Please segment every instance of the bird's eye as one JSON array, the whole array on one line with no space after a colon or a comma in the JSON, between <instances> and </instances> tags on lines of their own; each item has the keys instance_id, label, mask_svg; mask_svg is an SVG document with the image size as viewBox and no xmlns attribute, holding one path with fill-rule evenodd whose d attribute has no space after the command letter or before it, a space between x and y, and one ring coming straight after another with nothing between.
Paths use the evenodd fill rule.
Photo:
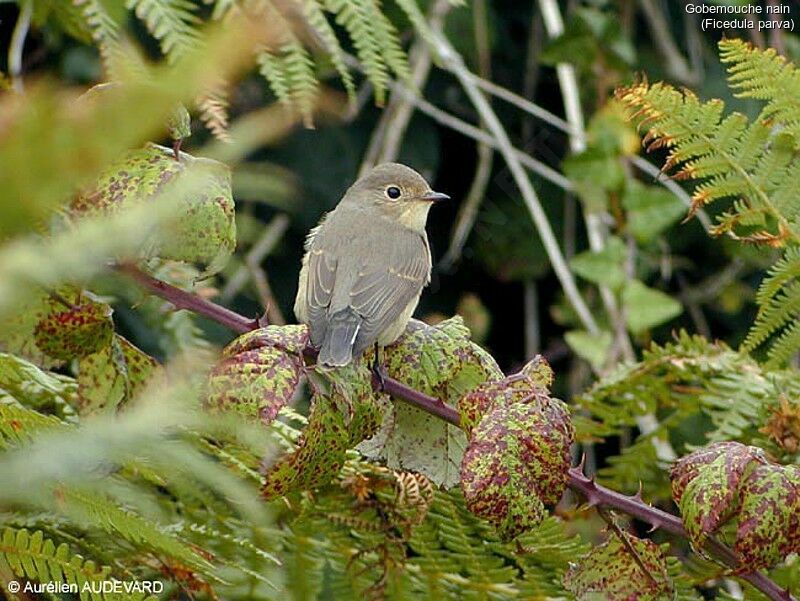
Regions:
<instances>
[{"instance_id":1,"label":"bird's eye","mask_svg":"<svg viewBox=\"0 0 800 601\"><path fill-rule=\"evenodd\" d=\"M390 199L394 200L398 199L401 195L401 190L396 186L389 186L386 190L386 194Z\"/></svg>"}]
</instances>

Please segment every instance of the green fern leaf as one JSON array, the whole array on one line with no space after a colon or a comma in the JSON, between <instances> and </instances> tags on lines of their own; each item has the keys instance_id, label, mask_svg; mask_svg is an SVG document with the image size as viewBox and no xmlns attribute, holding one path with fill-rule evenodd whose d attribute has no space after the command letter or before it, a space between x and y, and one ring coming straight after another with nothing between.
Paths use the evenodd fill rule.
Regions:
<instances>
[{"instance_id":1,"label":"green fern leaf","mask_svg":"<svg viewBox=\"0 0 800 601\"><path fill-rule=\"evenodd\" d=\"M195 13L196 5L190 0L126 0L126 8L134 11L137 17L143 21L151 35L159 41L162 52L171 63L178 58L199 44L199 38L198 25L202 22Z\"/></svg>"}]
</instances>

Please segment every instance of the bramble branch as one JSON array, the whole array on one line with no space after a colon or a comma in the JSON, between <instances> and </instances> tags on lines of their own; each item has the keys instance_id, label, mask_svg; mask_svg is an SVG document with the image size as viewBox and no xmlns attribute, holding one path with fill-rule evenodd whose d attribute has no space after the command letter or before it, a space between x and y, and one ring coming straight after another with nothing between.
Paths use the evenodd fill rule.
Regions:
<instances>
[{"instance_id":1,"label":"bramble branch","mask_svg":"<svg viewBox=\"0 0 800 601\"><path fill-rule=\"evenodd\" d=\"M687 534L680 518L648 504L642 499L641 495L627 496L598 484L583 473L582 465L568 469L568 486L583 497L589 506L601 506L615 509L651 525L654 529L660 528L677 536L687 538ZM166 300L178 308L189 310L213 320L238 333L244 333L261 327L258 320L250 319L217 304L152 277L131 264L119 265L117 270L129 276L153 294ZM375 386L382 385L384 391L394 397L417 407L449 423L458 426L460 419L458 410L436 398L416 390L385 375L382 383L375 379ZM774 601L797 601L787 590L783 590L765 574L755 571L738 575ZM723 563L731 568L739 567L738 558L730 548L710 537L707 542L707 549Z\"/></svg>"}]
</instances>

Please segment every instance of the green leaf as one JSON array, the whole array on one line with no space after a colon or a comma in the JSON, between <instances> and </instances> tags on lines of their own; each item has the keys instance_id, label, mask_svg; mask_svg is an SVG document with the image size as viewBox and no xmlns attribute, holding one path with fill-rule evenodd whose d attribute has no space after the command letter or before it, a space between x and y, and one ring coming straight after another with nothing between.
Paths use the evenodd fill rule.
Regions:
<instances>
[{"instance_id":1,"label":"green leaf","mask_svg":"<svg viewBox=\"0 0 800 601\"><path fill-rule=\"evenodd\" d=\"M398 342L384 349L388 375L412 387L449 403L455 403L465 394L486 381L501 378L502 373L491 355L469 340L469 332L460 317L454 317L431 327L415 320ZM373 460L386 461L389 468L416 471L423 474L440 486L453 487L459 482L459 467L466 444L466 436L461 429L403 402L383 402L382 407L384 415L380 429L374 437L359 445L359 450Z\"/></svg>"},{"instance_id":2,"label":"green leaf","mask_svg":"<svg viewBox=\"0 0 800 601\"><path fill-rule=\"evenodd\" d=\"M285 326L269 326L242 335L225 348L221 359L209 374L207 399L210 405L225 409L234 409L250 417L259 419L266 424L271 423L281 409L291 401L300 381L304 366L302 354L308 339L307 326L289 325Z\"/></svg>"},{"instance_id":3,"label":"green leaf","mask_svg":"<svg viewBox=\"0 0 800 601\"><path fill-rule=\"evenodd\" d=\"M614 290L620 289L626 283L626 276L624 265L627 255L627 250L623 241L613 236L608 239L606 246L599 252L588 251L578 254L570 260L570 268L579 276L598 285L606 286Z\"/></svg>"},{"instance_id":4,"label":"green leaf","mask_svg":"<svg viewBox=\"0 0 800 601\"><path fill-rule=\"evenodd\" d=\"M580 357L588 361L594 369L599 370L605 363L614 338L610 332L603 330L596 335L580 330L573 330L565 333L565 340L572 350Z\"/></svg>"},{"instance_id":5,"label":"green leaf","mask_svg":"<svg viewBox=\"0 0 800 601\"><path fill-rule=\"evenodd\" d=\"M460 423L462 428L469 432L480 423L483 417L497 406L523 402L530 402L537 397L543 402L549 396L548 387L552 384L553 378L552 370L547 362L540 356L536 356L518 372L501 379L485 381L478 386L462 395L457 404L460 416Z\"/></svg>"},{"instance_id":6,"label":"green leaf","mask_svg":"<svg viewBox=\"0 0 800 601\"><path fill-rule=\"evenodd\" d=\"M547 515L544 506L557 503L566 488L567 472L570 465L569 447L572 441L573 432L566 406L562 402L540 394L534 388L523 402L508 402L506 395L498 395L489 412L472 431L468 447L461 464L461 485L469 510L494 524L503 538L512 538L538 524Z\"/></svg>"},{"instance_id":7,"label":"green leaf","mask_svg":"<svg viewBox=\"0 0 800 601\"><path fill-rule=\"evenodd\" d=\"M724 442L713 444L692 453L678 461L673 468L671 474L674 498L679 505L689 537L696 548L701 549L706 537L716 532L722 524L729 519L734 508L739 485L749 465L754 461L765 462L765 458L760 450L734 442Z\"/></svg>"},{"instance_id":8,"label":"green leaf","mask_svg":"<svg viewBox=\"0 0 800 601\"><path fill-rule=\"evenodd\" d=\"M574 182L576 192L583 202L589 212L597 212L607 209L607 192L621 190L626 180L625 172L618 154L596 147L568 157L563 164L564 173Z\"/></svg>"},{"instance_id":9,"label":"green leaf","mask_svg":"<svg viewBox=\"0 0 800 601\"><path fill-rule=\"evenodd\" d=\"M78 363L79 411L83 414L89 414L107 410L115 410L121 404L133 397L147 382L157 366L156 361L121 336L115 334L110 345L98 352L81 358Z\"/></svg>"},{"instance_id":10,"label":"green leaf","mask_svg":"<svg viewBox=\"0 0 800 601\"><path fill-rule=\"evenodd\" d=\"M467 442L466 434L459 428L429 414L422 410L399 401L395 402L385 401L382 403L383 415L381 425L374 437L359 445L358 450L370 459L376 461L385 461L387 466L392 469L415 471L427 476L434 484L447 488L457 485L459 481L459 467Z\"/></svg>"},{"instance_id":11,"label":"green leaf","mask_svg":"<svg viewBox=\"0 0 800 601\"><path fill-rule=\"evenodd\" d=\"M109 304L92 301L88 301L64 310L51 313L38 322L34 331L36 346L49 356L66 361L76 357L82 357L99 351L110 344L114 333L112 317L112 309Z\"/></svg>"},{"instance_id":12,"label":"green leaf","mask_svg":"<svg viewBox=\"0 0 800 601\"><path fill-rule=\"evenodd\" d=\"M625 286L622 293L623 306L626 312L626 320L628 328L632 333L637 334L671 320L682 312L682 307L680 303L663 292L650 288L638 280L630 280Z\"/></svg>"},{"instance_id":13,"label":"green leaf","mask_svg":"<svg viewBox=\"0 0 800 601\"><path fill-rule=\"evenodd\" d=\"M622 200L623 207L627 210L627 225L629 230L640 244L646 244L673 225L686 215L688 209L684 203L669 191L661 187L644 185L634 180L630 180L627 184Z\"/></svg>"},{"instance_id":14,"label":"green leaf","mask_svg":"<svg viewBox=\"0 0 800 601\"><path fill-rule=\"evenodd\" d=\"M261 492L265 498L272 499L295 490L305 490L326 484L335 477L344 464L347 451L366 438L374 434L379 425L380 413L372 388L370 370L363 365L351 365L336 369L330 377L331 388L328 394L316 393L312 400L312 406L307 425L297 443L295 451L279 458L266 468L264 481Z\"/></svg>"},{"instance_id":15,"label":"green leaf","mask_svg":"<svg viewBox=\"0 0 800 601\"><path fill-rule=\"evenodd\" d=\"M141 250L143 258L156 257L181 261L207 263L206 274L214 274L223 267L235 248L236 238L230 171L224 164L208 159L196 158L182 152L178 161L172 150L153 144L149 144L143 148L131 152L105 170L91 189L75 199L70 206L72 214L79 217L114 213L144 203L153 202L168 189L180 190L191 180L190 192L179 194L178 203L180 217L175 233L158 241L146 240Z\"/></svg>"},{"instance_id":16,"label":"green leaf","mask_svg":"<svg viewBox=\"0 0 800 601\"><path fill-rule=\"evenodd\" d=\"M702 546L708 536L723 532L723 526L730 523L736 526L734 549L740 559L740 572L769 568L790 554L800 551L800 470L794 465L784 466L769 462L762 449L735 442L723 442L713 444L689 454L676 463L671 474L675 500L679 505L687 532L693 546L702 553Z\"/></svg>"},{"instance_id":17,"label":"green leaf","mask_svg":"<svg viewBox=\"0 0 800 601\"><path fill-rule=\"evenodd\" d=\"M63 404L73 399L77 390L76 382L71 378L42 370L35 365L21 358L5 353L0 353L0 392L8 394L21 404L30 407L36 408L56 404Z\"/></svg>"},{"instance_id":18,"label":"green leaf","mask_svg":"<svg viewBox=\"0 0 800 601\"><path fill-rule=\"evenodd\" d=\"M570 464L569 448L574 434L565 405L560 401L550 398L547 388L552 382L552 371L542 357L536 357L517 373L500 380L486 382L463 396L458 405L462 426L470 432L469 444L461 465L461 485L469 509L475 514L492 522L503 537L511 538L537 524L545 515L544 506L558 501L566 485L567 470Z\"/></svg>"},{"instance_id":19,"label":"green leaf","mask_svg":"<svg viewBox=\"0 0 800 601\"><path fill-rule=\"evenodd\" d=\"M800 468L796 466L758 465L753 468L739 490L740 502L736 540L734 548L743 566L742 571L770 568L791 553L800 553Z\"/></svg>"},{"instance_id":20,"label":"green leaf","mask_svg":"<svg viewBox=\"0 0 800 601\"><path fill-rule=\"evenodd\" d=\"M577 563L572 566L562 579L566 589L575 595L577 601L597 601L601 599L607 601L656 601L662 599L672 598L672 584L668 574L666 560L660 548L650 540L637 538L627 533L623 533L629 546L623 543L618 536L613 536L605 543L593 549ZM628 546L634 551L642 565L636 560Z\"/></svg>"}]
</instances>

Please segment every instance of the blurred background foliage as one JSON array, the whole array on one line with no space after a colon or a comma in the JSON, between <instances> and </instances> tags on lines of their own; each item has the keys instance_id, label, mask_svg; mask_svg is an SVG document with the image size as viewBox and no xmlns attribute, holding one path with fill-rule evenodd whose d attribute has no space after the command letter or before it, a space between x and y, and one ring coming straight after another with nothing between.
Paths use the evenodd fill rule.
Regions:
<instances>
[{"instance_id":1,"label":"blurred background foliage","mask_svg":"<svg viewBox=\"0 0 800 601\"><path fill-rule=\"evenodd\" d=\"M237 249L220 271L202 273L214 257L148 253L151 273L254 318L266 312L271 323L290 323L304 237L365 167L383 159L407 162L455 200L432 211L428 227L435 269L416 316L432 323L458 312L507 374L541 352L556 372L555 393L584 411L576 420L592 469L631 494L642 480L648 500L669 502L668 482L647 439L628 445L644 427L640 416L671 417L654 432L681 446L702 443L709 431L769 445L768 435L746 427L747 420L769 419L757 400L792 394L797 385L786 372L768 373L715 339L737 349L755 319L755 291L778 252L708 236L705 230L722 209L712 205L684 224L690 196L659 172L666 151L641 156L639 135L613 97L614 89L643 75L693 89L701 99L722 98L728 107L754 118L760 104L732 96L715 46L721 37L741 37L793 60L800 58L799 38L784 30L702 31L697 15L686 14L681 3L653 0L428 1L320 0L0 0L0 69L3 73L0 112L0 317L7 319L30 307L74 293L59 286L78 282L114 308L112 349L135 347L117 367L135 365L136 350L167 364L190 353L212 353L233 338L223 327L145 295L128 280L107 269L108 257L138 257L145 232L159 231L149 250L181 237L180 202L204 188L195 177L171 189L163 202L70 223L60 209L91 188L123 151L151 142L172 146L167 124L181 103L190 111L192 136L179 142L180 150L231 166ZM187 376L160 390L151 404L130 414L114 445L105 439L103 421L81 425L96 446L70 458L75 433L54 433L29 471L9 452L0 471L11 483L53 477L47 449L65 449L61 477L74 480L132 453L108 494L133 512L170 524L189 550L165 541L161 550L181 560L166 566L143 562L137 575L167 573L188 595L208 592L210 574L221 575L228 598L275 597L285 577L298 598L346 598L375 584L372 571L343 582L348 560L322 570L336 553L383 544L362 523L327 520L341 501L358 499L353 472L404 490L410 485L353 458L339 488L317 506L307 497L277 513L311 516L272 549L274 524L208 455L251 476L268 444L192 410L157 405L161 396L189 397L195 378ZM549 522L526 543L539 550L514 564L514 577L505 574L511 553L451 495L437 492L433 522L402 543L442 565L417 564L407 582L381 582L380 592L403 586L455 596L474 585L476 598L560 594L557 573L586 545L571 536L587 526ZM123 550L136 546L136 524L121 534L120 549L104 550L74 526L90 512L113 511L113 501L91 509L86 490L63 502L56 493L25 501L43 514L8 512L4 524L44 532L106 559L124 574ZM37 386L14 392L6 374L2 389L24 407L43 408L68 425L79 421L70 408L78 386L65 361L42 361L24 349L35 324L10 320L3 345L37 364L18 365ZM588 307L588 321L567 295L514 174L500 154L484 113L476 110L452 53L460 54L524 165L578 292ZM685 337L651 351L656 357L702 356L682 395L657 396L663 379L680 377L644 369L634 395L614 384L631 376L623 366L608 380L593 384L623 362L635 361L653 341L664 344L680 329L703 335L708 341ZM211 570L191 544L209 541L233 566ZM489 548L452 559L447 552L467 548L470 535L487 539ZM161 493L170 457L188 470ZM297 431L279 423L269 443L288 446ZM78 97L95 84L112 80L124 83L90 99ZM702 582L714 569L698 563L680 585L686 594L691 576ZM436 588L425 571L464 574ZM3 508L23 501L0 481ZM49 512L64 513L74 522L57 529ZM702 398L689 390L697 381L714 383ZM743 397L735 412L724 411L733 392ZM791 568L779 568L779 578L797 583ZM763 389L736 372L764 379ZM314 528L325 529L329 540L314 539ZM397 551L382 547L384 564ZM103 443L120 455L104 457ZM796 19L800 5L787 0ZM548 543L561 554L547 557ZM704 365L707 355L723 364ZM295 427L305 418L290 414Z\"/></svg>"}]
</instances>

